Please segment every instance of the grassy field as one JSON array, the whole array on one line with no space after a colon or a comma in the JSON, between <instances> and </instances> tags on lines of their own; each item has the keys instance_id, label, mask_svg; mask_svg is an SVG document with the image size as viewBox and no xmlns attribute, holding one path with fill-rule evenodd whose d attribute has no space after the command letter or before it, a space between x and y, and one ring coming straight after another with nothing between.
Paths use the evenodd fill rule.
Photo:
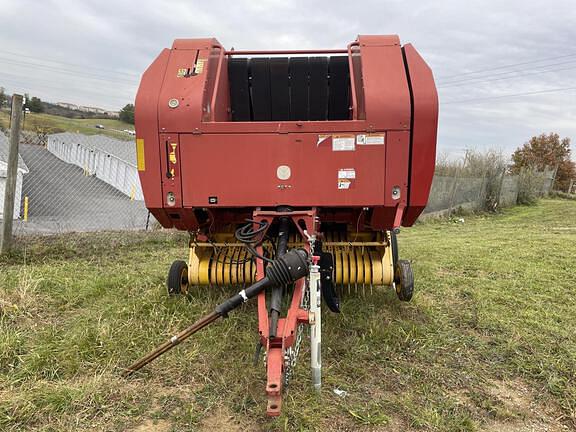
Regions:
<instances>
[{"instance_id":1,"label":"grassy field","mask_svg":"<svg viewBox=\"0 0 576 432\"><path fill-rule=\"evenodd\" d=\"M38 430L231 431L266 430L429 431L574 431L576 420L576 201L546 200L533 207L516 207L498 215L467 217L465 222L428 222L403 231L399 237L402 256L413 260L418 291L411 303L400 303L391 291L383 289L344 297L340 316L325 312L323 341L324 379L321 396L310 390L307 346L301 353L300 361L284 400L282 416L275 420L265 417L264 365L251 366L256 336L255 304L248 304L202 332L146 368L137 378L126 380L119 377L121 369L211 308L230 294L222 289L198 288L190 300L165 296L164 273L173 259L186 257L186 238L180 233L73 235L41 240L26 240L11 255L0 259L0 431ZM346 397L336 396L334 389L346 390Z\"/></svg>"},{"instance_id":2,"label":"grassy field","mask_svg":"<svg viewBox=\"0 0 576 432\"><path fill-rule=\"evenodd\" d=\"M65 132L75 132L87 135L101 134L120 139L129 140L133 138L131 136L120 131L126 129L133 130L135 126L115 119L75 119L47 114L42 113L38 114L30 113L25 116L24 129L35 132L40 131L50 133ZM9 129L9 112L2 110L0 112L0 126L6 129ZM98 129L94 126L98 124L104 125L105 129Z\"/></svg>"}]
</instances>

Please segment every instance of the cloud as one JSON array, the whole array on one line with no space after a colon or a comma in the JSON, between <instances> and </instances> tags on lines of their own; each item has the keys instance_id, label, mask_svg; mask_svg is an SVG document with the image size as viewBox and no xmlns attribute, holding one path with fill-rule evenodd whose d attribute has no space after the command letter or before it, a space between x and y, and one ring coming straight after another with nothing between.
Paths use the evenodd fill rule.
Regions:
<instances>
[{"instance_id":1,"label":"cloud","mask_svg":"<svg viewBox=\"0 0 576 432\"><path fill-rule=\"evenodd\" d=\"M302 48L342 48L358 34L399 34L403 42L412 42L432 68L438 81L441 106L439 149L457 154L468 148L500 147L509 152L534 134L554 130L564 136L576 136L576 91L509 97L503 96L557 88L576 87L576 56L559 58L576 53L572 47L576 34L576 11L571 0L529 1L440 0L432 2L391 0L377 1L283 1L277 0L204 2L184 0L161 1L85 0L81 2L69 0L36 1L30 0L0 0L3 17L0 35L0 84L10 91L25 91L50 101L65 101L116 109L133 100L141 73L164 47L169 47L175 38L216 36L226 47L241 49ZM543 73L547 64L563 63L547 69L566 69ZM501 66L526 62L512 69ZM541 63L525 63L543 59ZM511 69L517 72L504 74Z\"/></svg>"}]
</instances>

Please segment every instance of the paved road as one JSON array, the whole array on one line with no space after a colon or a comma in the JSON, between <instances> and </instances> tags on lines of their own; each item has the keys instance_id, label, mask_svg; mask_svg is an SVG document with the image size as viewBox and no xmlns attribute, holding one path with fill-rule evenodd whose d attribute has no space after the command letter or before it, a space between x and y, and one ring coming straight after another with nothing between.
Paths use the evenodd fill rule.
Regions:
<instances>
[{"instance_id":1,"label":"paved road","mask_svg":"<svg viewBox=\"0 0 576 432\"><path fill-rule=\"evenodd\" d=\"M18 233L51 233L55 232L142 229L146 225L147 211L142 201L134 201L108 184L93 176L85 176L82 169L74 165L63 162L43 147L34 145L20 145L20 154L31 171L23 177L23 196L29 196L29 222L20 221L16 224Z\"/></svg>"}]
</instances>

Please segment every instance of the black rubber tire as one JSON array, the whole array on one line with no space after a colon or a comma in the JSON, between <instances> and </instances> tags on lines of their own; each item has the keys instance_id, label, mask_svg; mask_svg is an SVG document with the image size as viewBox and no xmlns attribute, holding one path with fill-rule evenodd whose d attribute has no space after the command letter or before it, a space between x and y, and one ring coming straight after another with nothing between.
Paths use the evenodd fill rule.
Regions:
<instances>
[{"instance_id":1,"label":"black rubber tire","mask_svg":"<svg viewBox=\"0 0 576 432\"><path fill-rule=\"evenodd\" d=\"M167 284L167 291L170 296L180 295L186 295L188 292L188 268L186 262L179 260L177 260L172 263L168 273Z\"/></svg>"},{"instance_id":2,"label":"black rubber tire","mask_svg":"<svg viewBox=\"0 0 576 432\"><path fill-rule=\"evenodd\" d=\"M406 302L410 301L413 295L414 289L414 278L410 262L406 260L398 260L398 261L395 267L395 275L394 279L396 288L396 292L399 299Z\"/></svg>"},{"instance_id":3,"label":"black rubber tire","mask_svg":"<svg viewBox=\"0 0 576 432\"><path fill-rule=\"evenodd\" d=\"M395 269L399 259L398 242L396 233L394 231L390 231L391 246L392 250L393 266Z\"/></svg>"}]
</instances>

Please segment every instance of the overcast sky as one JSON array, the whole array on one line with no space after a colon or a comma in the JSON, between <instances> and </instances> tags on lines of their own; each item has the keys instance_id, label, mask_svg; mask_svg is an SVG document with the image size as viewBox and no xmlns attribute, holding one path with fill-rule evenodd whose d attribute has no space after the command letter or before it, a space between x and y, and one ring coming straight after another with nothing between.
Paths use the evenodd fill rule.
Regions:
<instances>
[{"instance_id":1,"label":"overcast sky","mask_svg":"<svg viewBox=\"0 0 576 432\"><path fill-rule=\"evenodd\" d=\"M303 48L343 48L359 34L399 34L403 43L412 42L433 69L440 94L439 149L456 157L462 155L465 149L500 148L508 154L534 134L553 131L576 140L576 5L573 0L502 0L498 1L462 0L410 1L393 0L363 1L260 0L256 1L218 1L166 0L162 1L82 0L0 0L0 84L9 92L26 92L52 102L63 101L117 110L134 99L140 75L164 47L169 47L174 38L215 36L228 48L244 49Z\"/></svg>"}]
</instances>

